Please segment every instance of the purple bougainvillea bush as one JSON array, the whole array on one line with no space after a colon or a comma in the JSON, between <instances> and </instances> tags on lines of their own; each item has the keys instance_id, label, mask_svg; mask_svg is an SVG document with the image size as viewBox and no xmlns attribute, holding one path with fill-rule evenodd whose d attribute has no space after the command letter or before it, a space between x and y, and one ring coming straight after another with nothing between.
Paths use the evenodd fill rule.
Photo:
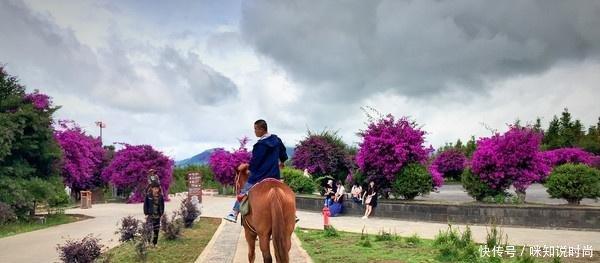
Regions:
<instances>
[{"instance_id":1,"label":"purple bougainvillea bush","mask_svg":"<svg viewBox=\"0 0 600 263\"><path fill-rule=\"evenodd\" d=\"M245 138L239 140L240 142L240 147L232 152L227 151L221 148L214 151L211 155L209 159L209 165L214 174L214 178L220 183L224 185L233 185L234 183L237 168L240 164L249 162L251 157L251 153L246 149L246 144L248 143L249 139L245 137Z\"/></svg>"},{"instance_id":2,"label":"purple bougainvillea bush","mask_svg":"<svg viewBox=\"0 0 600 263\"><path fill-rule=\"evenodd\" d=\"M158 175L165 200L168 199L168 193L172 178L174 161L148 145L135 145L123 144L124 148L116 152L112 161L109 166L104 169L102 173L102 178L107 181L113 183L116 187L131 190L132 194L127 202L142 202L145 195L144 191L148 185L148 171L153 168Z\"/></svg>"},{"instance_id":3,"label":"purple bougainvillea bush","mask_svg":"<svg viewBox=\"0 0 600 263\"><path fill-rule=\"evenodd\" d=\"M49 96L45 94L41 93L37 90L36 89L33 93L27 94L25 95L24 100L33 104L34 107L39 110L46 110L50 108L51 104L51 100Z\"/></svg>"},{"instance_id":4,"label":"purple bougainvillea bush","mask_svg":"<svg viewBox=\"0 0 600 263\"><path fill-rule=\"evenodd\" d=\"M434 173L439 173L445 178L450 178L459 179L466 165L467 159L463 152L459 150L455 149L450 149L441 153L435 158L430 166L430 172Z\"/></svg>"},{"instance_id":5,"label":"purple bougainvillea bush","mask_svg":"<svg viewBox=\"0 0 600 263\"><path fill-rule=\"evenodd\" d=\"M370 122L367 129L358 134L364 139L359 145L359 149L356 156L356 161L360 170L368 176L369 180L373 180L382 188L388 187L402 169L407 165L411 163L417 163L424 164L433 149L424 146L424 136L426 132L417 127L416 123L412 122L406 117L396 120L392 115L388 115L379 119ZM437 178L432 178L435 187L440 187L444 179Z\"/></svg>"},{"instance_id":6,"label":"purple bougainvillea bush","mask_svg":"<svg viewBox=\"0 0 600 263\"><path fill-rule=\"evenodd\" d=\"M503 134L496 134L491 137L480 139L477 143L477 149L474 153L471 161L472 171L478 178L489 185L492 189L505 190L512 184L518 191L525 191L532 183L537 182L546 177L550 171L550 167L545 160L540 150L540 146L542 134L535 131L527 127L521 127L511 126L507 132Z\"/></svg>"},{"instance_id":7,"label":"purple bougainvillea bush","mask_svg":"<svg viewBox=\"0 0 600 263\"><path fill-rule=\"evenodd\" d=\"M553 167L567 163L579 164L583 164L591 166L594 159L594 155L580 148L560 148L554 150L546 151L542 153L544 157L552 167Z\"/></svg>"},{"instance_id":8,"label":"purple bougainvillea bush","mask_svg":"<svg viewBox=\"0 0 600 263\"><path fill-rule=\"evenodd\" d=\"M436 189L442 186L444 182L444 174L439 171L440 170L437 164L433 163L427 167L427 171L431 174L433 186Z\"/></svg>"},{"instance_id":9,"label":"purple bougainvillea bush","mask_svg":"<svg viewBox=\"0 0 600 263\"><path fill-rule=\"evenodd\" d=\"M98 180L102 167L105 151L99 138L96 138L86 134L77 124L72 121L64 121L59 121L59 125L55 128L54 136L60 147L63 153L62 165L62 169L61 173L64 179L65 184L72 188L75 191L93 188L99 184Z\"/></svg>"},{"instance_id":10,"label":"purple bougainvillea bush","mask_svg":"<svg viewBox=\"0 0 600 263\"><path fill-rule=\"evenodd\" d=\"M308 136L299 142L295 149L292 163L295 168L302 170L307 169L308 173L315 177L328 176L332 176L336 179L343 180L354 166L352 158L347 147L339 137L334 133L325 131L319 134L309 132Z\"/></svg>"}]
</instances>

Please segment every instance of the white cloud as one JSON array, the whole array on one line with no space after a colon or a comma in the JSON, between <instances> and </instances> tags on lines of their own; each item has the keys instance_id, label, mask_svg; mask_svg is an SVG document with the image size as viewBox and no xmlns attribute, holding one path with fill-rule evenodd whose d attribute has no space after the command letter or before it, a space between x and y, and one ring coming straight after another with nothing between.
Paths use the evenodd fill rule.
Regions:
<instances>
[{"instance_id":1,"label":"white cloud","mask_svg":"<svg viewBox=\"0 0 600 263\"><path fill-rule=\"evenodd\" d=\"M226 10L218 4L200 2L176 15L162 14L157 2L143 8L117 3L106 5L85 1L48 2L28 0L28 6L16 1L0 2L0 34L7 37L0 42L0 62L6 63L9 73L18 75L30 90L36 88L51 95L56 103L63 106L56 116L77 121L92 134L99 133L93 122L101 119L109 125L104 131L105 142L121 142L152 145L178 160L187 158L206 149L216 147L235 148L240 136L252 136L252 123L259 118L267 119L272 132L281 136L288 146L293 146L304 136L307 128L318 131L326 128L338 131L349 144L359 140L355 133L364 128L366 119L360 106L373 106L383 113L412 116L429 132L427 140L435 146L461 138L490 135L481 122L500 130L517 118L530 122L540 115L545 123L566 107L587 126L596 123L600 110L596 101L600 94L600 64L597 59L598 28L588 26L595 18L589 16L596 7L585 10L576 6L554 13L581 14L580 20L554 21L534 11L530 22L520 11L514 21L503 20L502 12L513 10L502 5L491 7L421 1L407 4L383 1L377 6L364 2L349 5L325 3L312 9L302 10L303 3L291 10L286 3L274 9L245 9L238 3L222 3L233 10ZM530 38L522 38L521 33L540 29ZM477 14L486 8L493 11L489 18ZM536 16L550 25L536 25ZM197 7L207 7L194 16ZM170 13L181 9L169 7ZM526 2L524 8L535 8ZM434 4L434 9L423 8Z\"/></svg>"}]
</instances>

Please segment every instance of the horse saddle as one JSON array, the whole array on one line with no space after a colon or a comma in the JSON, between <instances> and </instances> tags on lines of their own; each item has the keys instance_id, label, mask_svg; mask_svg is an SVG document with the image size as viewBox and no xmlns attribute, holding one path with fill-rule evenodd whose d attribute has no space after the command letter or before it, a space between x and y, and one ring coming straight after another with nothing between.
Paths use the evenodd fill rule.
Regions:
<instances>
[{"instance_id":1,"label":"horse saddle","mask_svg":"<svg viewBox=\"0 0 600 263\"><path fill-rule=\"evenodd\" d=\"M240 202L240 212L241 216L246 216L250 211L250 203L248 200L248 195L246 195Z\"/></svg>"},{"instance_id":2,"label":"horse saddle","mask_svg":"<svg viewBox=\"0 0 600 263\"><path fill-rule=\"evenodd\" d=\"M251 209L250 203L248 200L252 189L256 186L264 182L271 181L281 183L281 181L277 179L271 178L266 178L268 179L264 179L253 186L249 189L247 194L241 197L240 204L240 214L242 217L242 225L243 223L243 217L250 213Z\"/></svg>"}]
</instances>

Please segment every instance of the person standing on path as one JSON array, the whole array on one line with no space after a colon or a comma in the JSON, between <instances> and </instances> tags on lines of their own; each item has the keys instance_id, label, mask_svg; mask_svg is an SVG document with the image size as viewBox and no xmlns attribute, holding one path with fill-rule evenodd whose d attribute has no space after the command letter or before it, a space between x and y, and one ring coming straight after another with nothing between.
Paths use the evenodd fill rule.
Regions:
<instances>
[{"instance_id":1,"label":"person standing on path","mask_svg":"<svg viewBox=\"0 0 600 263\"><path fill-rule=\"evenodd\" d=\"M374 181L370 181L368 188L363 199L365 203L366 208L365 213L362 219L367 219L372 213L372 209L376 207L377 205L377 189L375 185Z\"/></svg>"},{"instance_id":2,"label":"person standing on path","mask_svg":"<svg viewBox=\"0 0 600 263\"><path fill-rule=\"evenodd\" d=\"M151 224L153 231L153 235L152 242L153 246L157 246L161 218L164 213L164 200L160 186L157 182L151 182L150 189L147 193L144 203L144 213L147 218L147 223Z\"/></svg>"}]
</instances>

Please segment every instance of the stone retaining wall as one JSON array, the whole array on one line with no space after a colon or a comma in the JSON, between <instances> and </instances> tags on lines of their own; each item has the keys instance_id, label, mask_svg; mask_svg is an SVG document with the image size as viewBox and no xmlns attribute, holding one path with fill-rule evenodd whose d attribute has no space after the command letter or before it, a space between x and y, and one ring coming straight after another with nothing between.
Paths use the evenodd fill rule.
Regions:
<instances>
[{"instance_id":1,"label":"stone retaining wall","mask_svg":"<svg viewBox=\"0 0 600 263\"><path fill-rule=\"evenodd\" d=\"M473 204L445 204L416 201L397 201L379 200L378 205L374 210L374 216L415 221L425 221L458 224L476 224L487 225L494 221L499 225L550 228L583 229L600 230L600 207L577 207L558 205L500 205L471 203ZM323 199L316 197L307 197L297 196L296 200L297 210L321 211L323 207ZM363 215L365 210L362 206L351 201L345 200L343 213L349 215Z\"/></svg>"}]
</instances>

